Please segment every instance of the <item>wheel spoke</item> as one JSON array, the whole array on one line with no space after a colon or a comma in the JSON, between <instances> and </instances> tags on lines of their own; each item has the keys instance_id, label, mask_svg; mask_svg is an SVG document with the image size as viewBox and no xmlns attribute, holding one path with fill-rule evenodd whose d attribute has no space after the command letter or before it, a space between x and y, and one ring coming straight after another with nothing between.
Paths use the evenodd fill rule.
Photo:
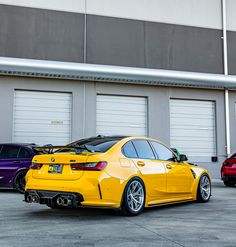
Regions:
<instances>
[{"instance_id":1,"label":"wheel spoke","mask_svg":"<svg viewBox=\"0 0 236 247\"><path fill-rule=\"evenodd\" d=\"M144 192L142 184L138 181L133 181L129 186L128 191L127 189L127 194L128 206L134 211L139 211L142 206L143 206L144 200Z\"/></svg>"},{"instance_id":2,"label":"wheel spoke","mask_svg":"<svg viewBox=\"0 0 236 247\"><path fill-rule=\"evenodd\" d=\"M134 195L139 195L142 189L142 188L139 187L137 191L132 194Z\"/></svg>"}]
</instances>

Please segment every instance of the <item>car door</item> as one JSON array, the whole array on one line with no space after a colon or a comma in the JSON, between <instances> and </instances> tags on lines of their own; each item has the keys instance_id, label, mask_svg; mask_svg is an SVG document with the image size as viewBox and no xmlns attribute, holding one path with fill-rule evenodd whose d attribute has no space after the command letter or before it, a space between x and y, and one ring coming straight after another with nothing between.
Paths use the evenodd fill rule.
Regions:
<instances>
[{"instance_id":1,"label":"car door","mask_svg":"<svg viewBox=\"0 0 236 247\"><path fill-rule=\"evenodd\" d=\"M177 161L176 157L172 151L162 144L154 141L150 142L158 156L160 160L164 165L166 169L167 188L166 189L167 194L174 197L177 195L187 195L192 192L192 186L194 178L189 165L185 163L181 162L177 162Z\"/></svg>"},{"instance_id":2,"label":"car door","mask_svg":"<svg viewBox=\"0 0 236 247\"><path fill-rule=\"evenodd\" d=\"M0 158L0 183L4 185L8 185L11 183L16 171L19 169L20 165L20 160L18 159L18 155L20 148L19 146L13 145L3 145L1 149Z\"/></svg>"},{"instance_id":3,"label":"car door","mask_svg":"<svg viewBox=\"0 0 236 247\"><path fill-rule=\"evenodd\" d=\"M159 199L163 199L162 198L165 193L166 189L166 174L164 165L156 159L155 155L150 145L147 140L141 139L136 139L131 141L134 147L137 154L137 158L133 158L133 161L140 171L143 177L143 179L145 183L146 189L146 193L151 197L149 198L155 200Z\"/></svg>"}]
</instances>

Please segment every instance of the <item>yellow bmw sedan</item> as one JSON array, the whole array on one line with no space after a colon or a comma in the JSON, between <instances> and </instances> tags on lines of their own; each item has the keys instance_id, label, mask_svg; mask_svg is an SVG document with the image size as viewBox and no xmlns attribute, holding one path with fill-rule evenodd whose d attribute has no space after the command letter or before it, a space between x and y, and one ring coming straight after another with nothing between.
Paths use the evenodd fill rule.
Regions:
<instances>
[{"instance_id":1,"label":"yellow bmw sedan","mask_svg":"<svg viewBox=\"0 0 236 247\"><path fill-rule=\"evenodd\" d=\"M45 204L52 208L57 208L98 207L120 209L126 214L131 215L137 215L146 207L152 207L161 205L191 201L208 202L211 195L211 181L207 170L195 165L186 162L188 158L184 155L178 155L159 141L154 139L143 137L103 136L99 136L80 140L63 147L46 147L48 154L38 155L33 158L32 165L26 176L26 182L25 201L28 203L36 203Z\"/></svg>"}]
</instances>

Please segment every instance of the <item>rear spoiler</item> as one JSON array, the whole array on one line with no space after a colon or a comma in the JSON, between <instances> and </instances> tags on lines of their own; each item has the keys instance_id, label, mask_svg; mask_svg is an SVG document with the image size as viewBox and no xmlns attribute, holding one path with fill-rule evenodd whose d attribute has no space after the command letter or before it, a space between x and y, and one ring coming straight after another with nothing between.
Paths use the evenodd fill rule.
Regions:
<instances>
[{"instance_id":1,"label":"rear spoiler","mask_svg":"<svg viewBox=\"0 0 236 247\"><path fill-rule=\"evenodd\" d=\"M52 154L53 154L55 150L75 150L75 151L79 149L75 147L65 146L54 146L50 144L50 146L48 143L48 145L33 147L31 148L34 150L39 152L42 151L43 153Z\"/></svg>"},{"instance_id":2,"label":"rear spoiler","mask_svg":"<svg viewBox=\"0 0 236 247\"><path fill-rule=\"evenodd\" d=\"M86 150L90 152L100 152L102 151L94 146L89 145L77 146L54 146L50 144L47 144L47 145L35 147L33 147L33 149L39 152L42 151L43 153L52 154L56 151L55 150L57 151L62 150L60 151L67 150L74 150L76 154L81 154L81 151L79 150Z\"/></svg>"}]
</instances>

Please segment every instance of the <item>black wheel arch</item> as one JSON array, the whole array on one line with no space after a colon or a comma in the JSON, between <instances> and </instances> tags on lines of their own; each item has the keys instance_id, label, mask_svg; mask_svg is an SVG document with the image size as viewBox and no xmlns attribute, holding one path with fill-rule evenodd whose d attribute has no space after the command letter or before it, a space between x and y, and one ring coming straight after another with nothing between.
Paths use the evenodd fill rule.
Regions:
<instances>
[{"instance_id":1,"label":"black wheel arch","mask_svg":"<svg viewBox=\"0 0 236 247\"><path fill-rule=\"evenodd\" d=\"M27 168L21 168L17 170L15 174L13 179L12 180L12 185L14 189L15 187L15 181L19 173L24 172L26 172L27 173L29 169Z\"/></svg>"}]
</instances>

